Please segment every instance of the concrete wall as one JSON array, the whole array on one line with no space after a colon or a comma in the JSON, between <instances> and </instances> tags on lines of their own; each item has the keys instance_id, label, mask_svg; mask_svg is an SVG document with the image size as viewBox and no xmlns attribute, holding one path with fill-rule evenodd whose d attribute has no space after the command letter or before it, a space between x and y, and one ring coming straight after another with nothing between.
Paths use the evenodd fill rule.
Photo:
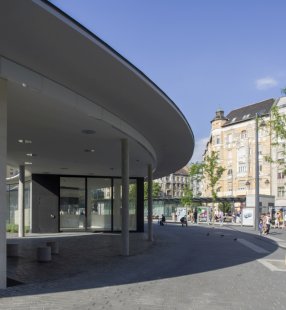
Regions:
<instances>
[{"instance_id":1,"label":"concrete wall","mask_svg":"<svg viewBox=\"0 0 286 310\"><path fill-rule=\"evenodd\" d=\"M59 231L59 216L58 212L59 200L60 178L59 176L49 175L41 175L32 175L32 233L54 233Z\"/></svg>"}]
</instances>

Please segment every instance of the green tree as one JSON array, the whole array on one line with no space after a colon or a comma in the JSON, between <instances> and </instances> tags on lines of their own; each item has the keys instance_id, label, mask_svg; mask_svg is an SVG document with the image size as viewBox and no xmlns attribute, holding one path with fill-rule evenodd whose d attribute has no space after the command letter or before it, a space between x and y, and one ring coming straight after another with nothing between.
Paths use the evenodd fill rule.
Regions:
<instances>
[{"instance_id":1,"label":"green tree","mask_svg":"<svg viewBox=\"0 0 286 310\"><path fill-rule=\"evenodd\" d=\"M286 153L286 115L281 113L280 114L279 107L277 106L273 106L271 110L271 117L269 122L268 123L272 136L272 145L277 147L277 154L279 151L279 155L277 159L274 159L270 156L265 156L266 161L277 164L281 170L283 170L285 174L286 172L286 165L285 161ZM285 89L284 88L286 94L286 87Z\"/></svg>"},{"instance_id":2,"label":"green tree","mask_svg":"<svg viewBox=\"0 0 286 310\"><path fill-rule=\"evenodd\" d=\"M203 164L198 162L191 164L188 169L190 180L190 187L185 187L183 192L183 196L181 199L181 204L185 206L191 206L191 207L199 205L198 203L194 203L193 201L194 195L194 186L202 180L203 176Z\"/></svg>"},{"instance_id":3,"label":"green tree","mask_svg":"<svg viewBox=\"0 0 286 310\"><path fill-rule=\"evenodd\" d=\"M212 202L212 219L214 219L213 212L214 214L214 202L216 201L217 197L217 189L216 187L218 182L222 176L225 170L225 168L219 165L218 154L217 152L211 150L211 154L206 156L203 165L203 172L206 179L211 190Z\"/></svg>"},{"instance_id":4,"label":"green tree","mask_svg":"<svg viewBox=\"0 0 286 310\"><path fill-rule=\"evenodd\" d=\"M199 162L195 162L197 163L192 163L189 167L189 174L191 182L191 186L193 186L193 182L198 183L202 180L203 176L203 172L204 164Z\"/></svg>"},{"instance_id":5,"label":"green tree","mask_svg":"<svg viewBox=\"0 0 286 310\"><path fill-rule=\"evenodd\" d=\"M183 197L181 199L181 204L185 206L191 206L193 202L193 193L192 189L191 189L187 187L185 187L183 191Z\"/></svg>"},{"instance_id":6,"label":"green tree","mask_svg":"<svg viewBox=\"0 0 286 310\"><path fill-rule=\"evenodd\" d=\"M230 212L231 210L231 203L226 201L222 202L220 202L219 205L219 209L225 214Z\"/></svg>"}]
</instances>

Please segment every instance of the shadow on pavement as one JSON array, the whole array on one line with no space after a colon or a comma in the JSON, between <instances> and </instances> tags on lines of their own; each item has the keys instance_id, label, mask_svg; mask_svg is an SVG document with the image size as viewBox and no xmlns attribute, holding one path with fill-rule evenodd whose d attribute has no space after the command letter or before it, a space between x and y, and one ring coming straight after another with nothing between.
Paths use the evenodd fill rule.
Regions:
<instances>
[{"instance_id":1,"label":"shadow on pavement","mask_svg":"<svg viewBox=\"0 0 286 310\"><path fill-rule=\"evenodd\" d=\"M8 277L14 281L23 282L24 285L14 286L4 290L0 290L0 297L42 294L55 292L68 291L144 282L167 278L179 277L221 269L247 263L264 257L277 250L277 245L264 238L254 234L225 228L198 226L181 227L175 224L169 224L162 227L154 224L154 230L155 240L152 244L142 238L138 238L138 234L130 234L130 244L131 254L128 258L120 256L120 235L95 234L91 235L62 238L58 238L60 246L60 254L53 256L52 263L38 263L33 255L35 244L46 240L28 239L24 240L21 249L19 258L8 258ZM256 246L256 251L242 244L241 239Z\"/></svg>"}]
</instances>

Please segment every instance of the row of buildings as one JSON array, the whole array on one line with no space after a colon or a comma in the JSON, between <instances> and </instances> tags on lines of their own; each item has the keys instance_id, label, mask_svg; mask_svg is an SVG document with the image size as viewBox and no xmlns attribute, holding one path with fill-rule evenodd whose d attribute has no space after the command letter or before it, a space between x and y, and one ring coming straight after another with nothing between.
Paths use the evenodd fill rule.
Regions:
<instances>
[{"instance_id":1,"label":"row of buildings","mask_svg":"<svg viewBox=\"0 0 286 310\"><path fill-rule=\"evenodd\" d=\"M271 99L238 108L225 115L223 110L217 110L214 117L211 121L211 129L210 136L203 155L203 160L214 151L218 154L218 164L226 169L216 186L217 197L222 198L230 199L240 201L237 206L246 206L246 197L250 197L255 195L255 180L256 132L258 132L259 184L259 194L266 199L259 204L266 204L266 207L286 207L286 190L285 186L286 180L284 172L284 155L285 145L280 140L278 146L273 143L275 140L270 128L267 124L271 118L271 108L277 104L280 113L286 114L286 97L282 97L277 99ZM164 198L181 198L184 194L184 188L192 188L195 197L202 197L201 201L208 201L203 199L211 196L211 190L207 179L203 178L199 183L195 181L191 181L188 175L188 167L185 167L180 170L166 177L156 180L159 184L161 189L161 196ZM268 162L267 158L271 157L274 162ZM258 117L258 127L256 127L256 118Z\"/></svg>"}]
</instances>

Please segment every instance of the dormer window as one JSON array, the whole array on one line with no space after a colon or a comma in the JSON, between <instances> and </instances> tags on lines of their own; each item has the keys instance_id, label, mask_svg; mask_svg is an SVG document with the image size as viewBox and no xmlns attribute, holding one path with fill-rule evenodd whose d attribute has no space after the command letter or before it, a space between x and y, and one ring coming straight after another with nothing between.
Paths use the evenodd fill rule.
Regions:
<instances>
[{"instance_id":1,"label":"dormer window","mask_svg":"<svg viewBox=\"0 0 286 310\"><path fill-rule=\"evenodd\" d=\"M250 114L247 114L243 116L242 119L244 120L250 117Z\"/></svg>"}]
</instances>

